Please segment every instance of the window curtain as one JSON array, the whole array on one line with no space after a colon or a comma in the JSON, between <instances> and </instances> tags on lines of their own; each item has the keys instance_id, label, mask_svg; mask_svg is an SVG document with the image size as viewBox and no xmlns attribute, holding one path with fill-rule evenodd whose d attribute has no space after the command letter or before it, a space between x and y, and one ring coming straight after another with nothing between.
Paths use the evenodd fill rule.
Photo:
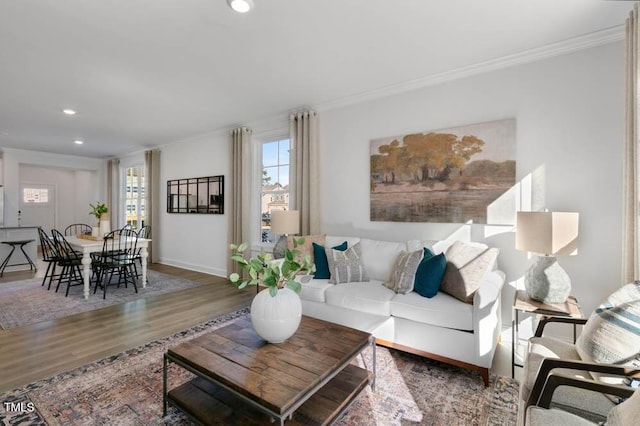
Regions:
<instances>
[{"instance_id":1,"label":"window curtain","mask_svg":"<svg viewBox=\"0 0 640 426\"><path fill-rule=\"evenodd\" d=\"M117 229L120 227L119 220L119 215L115 212L119 212L119 191L120 173L119 166L120 162L119 159L109 159L107 165L107 197L106 204L109 209L110 222L112 229Z\"/></svg>"},{"instance_id":2,"label":"window curtain","mask_svg":"<svg viewBox=\"0 0 640 426\"><path fill-rule=\"evenodd\" d=\"M251 168L251 139L252 131L244 127L240 127L232 131L231 135L232 155L231 173L229 187L228 204L229 220L228 243L239 244L243 242L250 242L250 226L251 222L250 215L250 201L252 185L251 180L252 173ZM240 270L235 263L230 260L231 251L229 249L227 259L227 275Z\"/></svg>"},{"instance_id":3,"label":"window curtain","mask_svg":"<svg viewBox=\"0 0 640 426\"><path fill-rule=\"evenodd\" d=\"M158 263L158 254L153 249L154 241L159 248L159 233L156 218L160 218L160 149L154 149L145 151L145 220L144 225L150 227L151 231L151 237L153 241L148 245L148 261L154 263Z\"/></svg>"},{"instance_id":4,"label":"window curtain","mask_svg":"<svg viewBox=\"0 0 640 426\"><path fill-rule=\"evenodd\" d=\"M314 110L290 115L290 122L291 157L292 161L290 174L292 178L290 179L292 188L291 195L293 199L292 208L300 212L300 235L310 235L319 233L319 174L318 147L319 143L317 114Z\"/></svg>"},{"instance_id":5,"label":"window curtain","mask_svg":"<svg viewBox=\"0 0 640 426\"><path fill-rule=\"evenodd\" d=\"M640 278L639 269L640 243L640 223L639 218L640 212L639 175L640 157L638 123L639 103L638 80L640 71L638 62L639 58L638 51L639 30L638 13L638 4L636 4L626 22L626 100L624 170L623 199L623 264L622 278L624 284Z\"/></svg>"}]
</instances>

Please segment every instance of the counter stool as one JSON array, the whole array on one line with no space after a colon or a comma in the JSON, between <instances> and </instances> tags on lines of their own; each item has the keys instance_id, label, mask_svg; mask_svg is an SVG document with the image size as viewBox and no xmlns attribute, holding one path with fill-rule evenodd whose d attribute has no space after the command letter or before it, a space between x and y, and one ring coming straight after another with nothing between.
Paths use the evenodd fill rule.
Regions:
<instances>
[{"instance_id":1,"label":"counter stool","mask_svg":"<svg viewBox=\"0 0 640 426\"><path fill-rule=\"evenodd\" d=\"M33 239L29 239L27 240L16 240L2 241L2 244L6 244L12 246L11 250L0 266L0 276L2 278L5 267L7 266L30 265L30 270L37 270L37 266L31 259L27 253L25 252L24 247L26 244L36 241ZM24 255L28 263L8 264L11 257L16 249L16 246L18 246Z\"/></svg>"}]
</instances>

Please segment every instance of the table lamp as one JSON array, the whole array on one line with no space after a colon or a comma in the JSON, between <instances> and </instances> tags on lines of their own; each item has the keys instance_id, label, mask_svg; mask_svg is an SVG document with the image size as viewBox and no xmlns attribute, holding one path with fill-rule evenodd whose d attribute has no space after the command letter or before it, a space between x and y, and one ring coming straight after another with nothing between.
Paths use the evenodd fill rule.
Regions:
<instances>
[{"instance_id":1,"label":"table lamp","mask_svg":"<svg viewBox=\"0 0 640 426\"><path fill-rule=\"evenodd\" d=\"M273 254L274 258L283 258L287 247L287 235L299 233L300 227L300 218L299 211L293 210L276 210L271 212L271 232L275 235L279 234L280 237L273 249Z\"/></svg>"},{"instance_id":2,"label":"table lamp","mask_svg":"<svg viewBox=\"0 0 640 426\"><path fill-rule=\"evenodd\" d=\"M524 282L527 293L530 298L544 303L564 303L570 294L571 288L571 280L566 272L557 261L556 256L577 254L577 242L579 213L571 212L517 212L516 233L516 249L538 254L536 261L526 272Z\"/></svg>"}]
</instances>

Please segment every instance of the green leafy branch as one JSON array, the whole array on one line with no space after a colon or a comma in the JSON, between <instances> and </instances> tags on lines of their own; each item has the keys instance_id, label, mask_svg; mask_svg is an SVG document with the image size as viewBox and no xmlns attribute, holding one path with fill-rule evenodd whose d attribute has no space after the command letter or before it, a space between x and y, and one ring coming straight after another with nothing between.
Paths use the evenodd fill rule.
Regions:
<instances>
[{"instance_id":1,"label":"green leafy branch","mask_svg":"<svg viewBox=\"0 0 640 426\"><path fill-rule=\"evenodd\" d=\"M301 292L301 285L295 278L300 272L310 274L315 273L315 266L312 262L309 255L304 256L298 248L306 240L302 237L293 239L294 249L285 249L285 255L282 261L274 261L272 254L261 249L260 254L252 258L246 259L243 253L249 248L246 242L239 245L231 244L230 248L233 252L231 259L236 262L244 273L243 274L233 273L229 276L230 281L240 289L250 285L262 285L268 287L271 296L275 296L278 290L286 287L297 293Z\"/></svg>"}]
</instances>

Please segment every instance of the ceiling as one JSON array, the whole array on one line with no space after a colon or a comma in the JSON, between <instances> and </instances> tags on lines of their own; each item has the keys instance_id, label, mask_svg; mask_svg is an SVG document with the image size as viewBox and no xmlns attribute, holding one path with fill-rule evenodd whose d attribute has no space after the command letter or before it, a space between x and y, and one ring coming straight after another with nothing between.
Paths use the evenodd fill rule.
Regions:
<instances>
[{"instance_id":1,"label":"ceiling","mask_svg":"<svg viewBox=\"0 0 640 426\"><path fill-rule=\"evenodd\" d=\"M0 0L0 146L102 158L122 155L203 134L275 117L304 106L320 107L342 103L424 81L484 63L597 32L623 34L622 25L634 3L622 1L575 0L254 0L255 9L247 14L236 14L221 0ZM77 110L76 116L66 116L61 112L65 107ZM76 138L86 142L82 145L73 145Z\"/></svg>"}]
</instances>

